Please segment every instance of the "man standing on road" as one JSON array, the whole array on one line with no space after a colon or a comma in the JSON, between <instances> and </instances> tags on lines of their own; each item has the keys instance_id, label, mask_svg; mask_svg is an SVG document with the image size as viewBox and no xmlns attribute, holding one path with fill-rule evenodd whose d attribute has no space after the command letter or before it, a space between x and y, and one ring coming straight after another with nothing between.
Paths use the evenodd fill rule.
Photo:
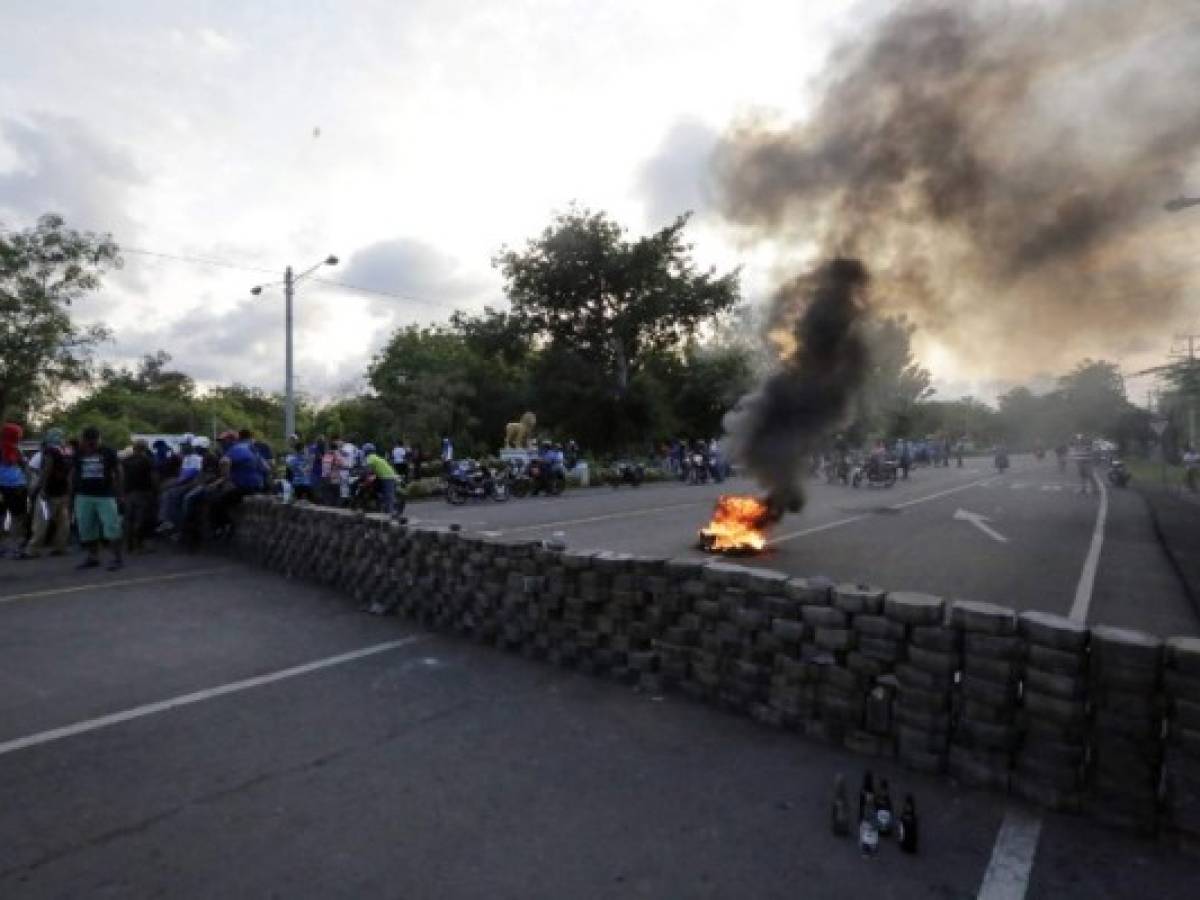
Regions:
<instances>
[{"instance_id":1,"label":"man standing on road","mask_svg":"<svg viewBox=\"0 0 1200 900\"><path fill-rule=\"evenodd\" d=\"M124 524L126 548L130 554L139 552L143 549L145 535L153 525L153 518L156 505L156 492L157 480L154 469L154 459L145 439L134 441L131 455L123 460L123 481L125 492L125 509Z\"/></svg>"},{"instance_id":2,"label":"man standing on road","mask_svg":"<svg viewBox=\"0 0 1200 900\"><path fill-rule=\"evenodd\" d=\"M26 465L19 446L23 433L22 427L14 423L4 423L0 431L0 538L3 538L4 519L7 512L10 523L9 539L12 544L14 557L19 555L19 548L26 538L26 527L28 508L28 481Z\"/></svg>"},{"instance_id":3,"label":"man standing on road","mask_svg":"<svg viewBox=\"0 0 1200 900\"><path fill-rule=\"evenodd\" d=\"M122 472L116 453L110 448L102 446L100 431L91 425L82 431L79 451L74 462L72 477L75 516L81 542L87 551L87 557L77 568L86 569L99 567L99 548L104 543L112 550L112 559L107 571L116 571L123 567L121 540L122 534L118 500L122 492Z\"/></svg>"},{"instance_id":4,"label":"man standing on road","mask_svg":"<svg viewBox=\"0 0 1200 900\"><path fill-rule=\"evenodd\" d=\"M70 534L70 475L71 465L63 450L64 435L62 429L52 427L46 433L41 454L42 459L36 486L37 499L34 504L32 537L25 549L24 558L36 558L46 547L53 527L53 549L49 552L53 557L65 554Z\"/></svg>"},{"instance_id":5,"label":"man standing on road","mask_svg":"<svg viewBox=\"0 0 1200 900\"><path fill-rule=\"evenodd\" d=\"M1072 443L1070 452L1071 458L1075 461L1081 484L1079 492L1085 494L1091 493L1093 486L1093 453L1089 443L1082 434L1078 434Z\"/></svg>"}]
</instances>

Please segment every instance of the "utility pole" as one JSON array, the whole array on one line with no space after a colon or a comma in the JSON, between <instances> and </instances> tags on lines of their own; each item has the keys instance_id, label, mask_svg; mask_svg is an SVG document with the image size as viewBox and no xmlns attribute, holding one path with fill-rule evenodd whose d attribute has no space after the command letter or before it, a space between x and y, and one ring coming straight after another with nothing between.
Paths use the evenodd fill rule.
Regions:
<instances>
[{"instance_id":1,"label":"utility pole","mask_svg":"<svg viewBox=\"0 0 1200 900\"><path fill-rule=\"evenodd\" d=\"M293 271L290 265L286 267L284 276L286 328L285 351L285 412L284 433L285 441L290 439L295 430L295 412L293 382L293 304L294 286Z\"/></svg>"},{"instance_id":2,"label":"utility pole","mask_svg":"<svg viewBox=\"0 0 1200 900\"><path fill-rule=\"evenodd\" d=\"M296 416L294 391L293 314L294 292L296 283L315 272L322 266L336 266L339 261L335 255L329 255L326 259L312 266L298 275L294 275L290 265L285 268L283 283L285 298L285 419L284 424L285 440L295 433L296 425ZM275 283L271 285L259 285L251 288L251 294L257 296L262 294L264 288L279 285Z\"/></svg>"},{"instance_id":3,"label":"utility pole","mask_svg":"<svg viewBox=\"0 0 1200 900\"><path fill-rule=\"evenodd\" d=\"M1200 341L1200 334L1186 334L1176 335L1175 344L1172 348L1171 356L1182 361L1186 361L1187 372L1192 372L1197 364L1196 354L1197 346ZM1187 396L1188 410L1188 442L1194 449L1197 445L1196 420L1196 396L1194 391L1189 391Z\"/></svg>"}]
</instances>

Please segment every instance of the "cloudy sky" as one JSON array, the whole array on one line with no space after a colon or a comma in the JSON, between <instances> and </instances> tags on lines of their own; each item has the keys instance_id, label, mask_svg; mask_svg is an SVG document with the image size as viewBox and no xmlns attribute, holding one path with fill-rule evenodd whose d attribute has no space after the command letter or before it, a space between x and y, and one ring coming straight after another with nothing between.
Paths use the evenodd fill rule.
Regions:
<instances>
[{"instance_id":1,"label":"cloudy sky","mask_svg":"<svg viewBox=\"0 0 1200 900\"><path fill-rule=\"evenodd\" d=\"M501 285L489 262L498 249L533 236L572 201L607 210L636 232L658 227L686 208L699 211L693 231L700 263L745 267L745 290L752 299L766 293L776 269L766 252L744 244L709 208L708 157L717 137L737 119L755 113L795 120L814 102L814 80L837 41L879 13L880 2L729 0L378 0L242 2L63 0L7 11L0 69L0 223L22 228L46 210L60 211L76 227L110 231L127 250L125 267L81 311L116 330L107 356L128 360L161 347L200 380L238 380L277 390L282 384L282 295L277 289L252 298L252 285L278 280L286 263L302 269L334 252L342 264L320 276L404 298L374 296L309 281L298 292L297 370L300 389L326 396L354 387L372 353L398 323L444 319L452 310L502 302ZM965 361L943 356L935 372L946 393L989 390ZM243 267L198 264L149 254L197 257Z\"/></svg>"}]
</instances>

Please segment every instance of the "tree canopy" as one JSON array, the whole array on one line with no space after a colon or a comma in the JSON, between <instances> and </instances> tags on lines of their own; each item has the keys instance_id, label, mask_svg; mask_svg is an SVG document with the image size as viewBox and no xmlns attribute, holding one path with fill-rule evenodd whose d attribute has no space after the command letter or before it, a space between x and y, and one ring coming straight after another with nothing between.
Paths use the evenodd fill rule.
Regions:
<instances>
[{"instance_id":1,"label":"tree canopy","mask_svg":"<svg viewBox=\"0 0 1200 900\"><path fill-rule=\"evenodd\" d=\"M699 271L692 259L692 248L682 237L689 218L686 214L656 233L633 240L626 239L624 229L604 213L574 208L560 215L521 251L506 249L493 261L503 274L514 315L533 333L547 338L558 352L569 351L597 368L618 398L627 392L647 353L672 351L704 325L733 308L740 296L738 271L717 275L714 269Z\"/></svg>"},{"instance_id":2,"label":"tree canopy","mask_svg":"<svg viewBox=\"0 0 1200 900\"><path fill-rule=\"evenodd\" d=\"M84 326L74 321L69 310L74 302L100 287L102 273L121 264L117 246L110 237L68 229L59 215L44 214L33 228L7 234L0 232L0 416L26 420L64 385L86 384L91 374L94 348L109 335L100 325Z\"/></svg>"}]
</instances>

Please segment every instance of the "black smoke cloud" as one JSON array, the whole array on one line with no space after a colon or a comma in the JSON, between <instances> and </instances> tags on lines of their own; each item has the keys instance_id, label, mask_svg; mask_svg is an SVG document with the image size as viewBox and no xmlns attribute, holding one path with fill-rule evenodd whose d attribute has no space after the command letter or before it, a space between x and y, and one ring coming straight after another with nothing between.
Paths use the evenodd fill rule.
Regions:
<instances>
[{"instance_id":1,"label":"black smoke cloud","mask_svg":"<svg viewBox=\"0 0 1200 900\"><path fill-rule=\"evenodd\" d=\"M725 216L753 239L763 238L815 251L820 258L847 256L862 259L873 274L873 302L885 311L904 311L927 333L984 370L1014 378L1083 352L1116 352L1133 337L1157 335L1179 315L1195 241L1170 237L1184 223L1162 212L1162 202L1186 190L1200 143L1200 120L1190 86L1200 84L1200 18L1172 0L1075 0L1045 3L954 2L909 2L830 56L820 101L806 120L782 127L759 120L742 122L727 133L714 154L718 201Z\"/></svg>"},{"instance_id":2,"label":"black smoke cloud","mask_svg":"<svg viewBox=\"0 0 1200 900\"><path fill-rule=\"evenodd\" d=\"M777 517L788 511L798 511L804 503L800 469L822 435L837 425L865 377L868 355L862 332L868 274L861 261L837 257L783 286L773 299L770 331L788 347L780 364L755 392L743 398L725 419L729 452L745 464L767 491L771 512Z\"/></svg>"}]
</instances>

